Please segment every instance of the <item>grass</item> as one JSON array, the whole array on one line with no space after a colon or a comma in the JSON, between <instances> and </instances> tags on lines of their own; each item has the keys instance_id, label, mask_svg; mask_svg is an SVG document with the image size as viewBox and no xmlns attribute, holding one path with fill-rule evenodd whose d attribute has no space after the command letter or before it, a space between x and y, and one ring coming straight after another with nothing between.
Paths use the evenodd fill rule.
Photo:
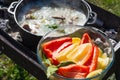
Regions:
<instances>
[{"instance_id":1,"label":"grass","mask_svg":"<svg viewBox=\"0 0 120 80\"><path fill-rule=\"evenodd\" d=\"M10 57L9 59L6 55L2 54L1 56L0 54L0 80L38 80L30 74L24 69L16 64L11 60L10 61Z\"/></svg>"},{"instance_id":2,"label":"grass","mask_svg":"<svg viewBox=\"0 0 120 80\"><path fill-rule=\"evenodd\" d=\"M118 16L120 16L120 0L87 0L90 2L108 11Z\"/></svg>"},{"instance_id":3,"label":"grass","mask_svg":"<svg viewBox=\"0 0 120 80\"><path fill-rule=\"evenodd\" d=\"M38 80L30 74L25 70L19 66L9 59L6 55L2 54L1 56L0 54L0 80ZM118 16L120 16L120 0L90 0L88 1L108 11Z\"/></svg>"}]
</instances>

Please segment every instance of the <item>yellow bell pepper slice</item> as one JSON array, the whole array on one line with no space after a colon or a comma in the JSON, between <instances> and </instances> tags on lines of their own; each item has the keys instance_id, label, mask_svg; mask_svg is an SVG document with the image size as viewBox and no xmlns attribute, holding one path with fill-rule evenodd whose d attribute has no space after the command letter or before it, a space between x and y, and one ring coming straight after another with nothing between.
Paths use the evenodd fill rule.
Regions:
<instances>
[{"instance_id":1,"label":"yellow bell pepper slice","mask_svg":"<svg viewBox=\"0 0 120 80\"><path fill-rule=\"evenodd\" d=\"M89 73L86 77L87 78L89 78L95 76L99 74L102 74L100 73L104 70L100 69L96 69L98 70L95 70ZM98 80L100 79L96 79L94 80Z\"/></svg>"},{"instance_id":2,"label":"yellow bell pepper slice","mask_svg":"<svg viewBox=\"0 0 120 80\"><path fill-rule=\"evenodd\" d=\"M76 43L80 44L81 39L77 37L73 37L72 40L73 45L75 43Z\"/></svg>"}]
</instances>

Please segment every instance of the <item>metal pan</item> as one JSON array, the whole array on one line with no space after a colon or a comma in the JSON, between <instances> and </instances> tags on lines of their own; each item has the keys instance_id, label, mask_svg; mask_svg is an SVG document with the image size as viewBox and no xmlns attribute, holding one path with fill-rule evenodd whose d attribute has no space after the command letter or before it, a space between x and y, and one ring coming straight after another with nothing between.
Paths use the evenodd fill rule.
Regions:
<instances>
[{"instance_id":1,"label":"metal pan","mask_svg":"<svg viewBox=\"0 0 120 80\"><path fill-rule=\"evenodd\" d=\"M40 9L41 7L48 6L48 3L50 7L56 7L56 5L60 5L59 7L67 6L66 5L67 3L70 8L74 8L78 11L82 11L86 17L85 21L83 22L85 23L80 26L84 26L86 24L93 24L95 22L96 18L96 13L92 11L91 7L89 5L86 1L82 0L21 0L16 2L11 3L11 4L8 9L8 12L14 15L14 17L16 24L17 24L20 31L21 36L23 40L23 44L32 48L34 47L34 49L37 45L39 41L43 35L36 35L32 33L28 30L27 30L20 25L20 21L23 19L25 14L30 12L31 9L35 8L39 9L38 8ZM57 4L55 3L53 2L57 2Z\"/></svg>"}]
</instances>

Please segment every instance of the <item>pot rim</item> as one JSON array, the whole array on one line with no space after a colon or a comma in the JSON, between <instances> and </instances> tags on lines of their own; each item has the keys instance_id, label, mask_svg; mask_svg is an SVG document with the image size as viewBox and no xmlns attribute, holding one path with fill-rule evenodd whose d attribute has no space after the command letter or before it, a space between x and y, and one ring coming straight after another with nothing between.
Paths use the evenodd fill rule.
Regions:
<instances>
[{"instance_id":1,"label":"pot rim","mask_svg":"<svg viewBox=\"0 0 120 80\"><path fill-rule=\"evenodd\" d=\"M17 2L10 3L13 4L15 3L16 5L14 11L15 12L7 11L13 14L15 21L20 28L26 32L37 37L40 37L44 35L37 35L30 32L26 30L22 27L21 26L18 21L16 16L16 12L21 3L25 1L24 0L20 0ZM86 9L87 11L86 20L84 24L82 25L79 26L83 26L88 23L88 21L90 17L90 16L93 12L90 6L85 0L81 0L82 4L88 9ZM9 9L11 7L10 5Z\"/></svg>"}]
</instances>

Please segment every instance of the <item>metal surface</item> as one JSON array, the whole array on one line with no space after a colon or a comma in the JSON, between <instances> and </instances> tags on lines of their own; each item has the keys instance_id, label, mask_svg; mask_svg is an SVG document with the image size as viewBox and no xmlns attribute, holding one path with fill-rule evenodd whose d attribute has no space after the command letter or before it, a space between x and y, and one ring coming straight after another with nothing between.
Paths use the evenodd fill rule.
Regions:
<instances>
[{"instance_id":1,"label":"metal surface","mask_svg":"<svg viewBox=\"0 0 120 80\"><path fill-rule=\"evenodd\" d=\"M1 44L0 46L4 46L4 48L2 52L12 59L14 62L23 67L27 70L29 71L27 72L29 72L35 76L40 80L45 80L47 79L45 74L44 73L41 69L41 66L37 63L36 58L37 60L36 55L35 53L34 53L30 50L25 47L16 41L3 31L1 29L0 32L0 44Z\"/></svg>"},{"instance_id":2,"label":"metal surface","mask_svg":"<svg viewBox=\"0 0 120 80\"><path fill-rule=\"evenodd\" d=\"M37 59L36 53L30 50L29 46L27 47L25 47L25 44L21 42L19 42L14 39L10 36L6 32L1 29L0 30L0 47L2 47L2 52L12 59L13 61L24 68L30 73L35 76L38 80L47 80L46 76L42 70L41 71L41 66L38 64ZM104 10L98 7L91 4L90 4L93 10L94 11L98 14L98 18L104 22L104 25L103 26L93 25L96 27L104 31L107 30L111 29L115 29L118 33L117 34L114 38L114 41L115 39L118 43L120 40L120 17L119 17ZM119 67L120 63L120 59L119 55L120 57L119 51L120 53L120 49L118 49L115 53L116 56L114 65L112 67L108 72L104 78L102 79L105 80L110 76L111 76L112 73L115 73L116 77L117 80L119 80L120 79L119 72L120 74L120 69ZM15 26L14 21L14 19L10 20L10 25L12 30L13 28L13 31L17 29ZM0 11L0 15L7 15L6 12L6 10L2 11L4 12ZM11 15L9 16L5 16L5 17L3 16L4 20L6 18L10 19L8 18L14 18Z\"/></svg>"}]
</instances>

